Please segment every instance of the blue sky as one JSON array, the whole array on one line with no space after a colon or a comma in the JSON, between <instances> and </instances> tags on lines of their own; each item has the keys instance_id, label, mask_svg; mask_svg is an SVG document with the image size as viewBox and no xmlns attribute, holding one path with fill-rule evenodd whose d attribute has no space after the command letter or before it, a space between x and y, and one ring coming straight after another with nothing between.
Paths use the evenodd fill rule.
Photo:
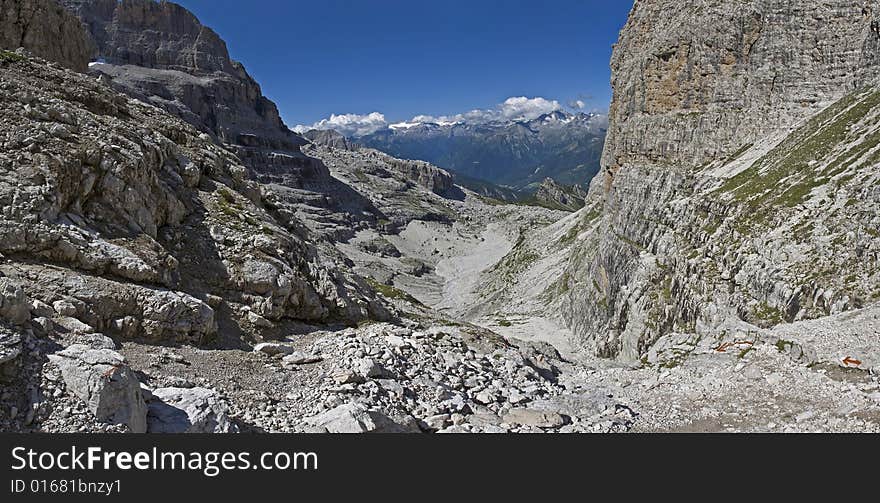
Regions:
<instances>
[{"instance_id":1,"label":"blue sky","mask_svg":"<svg viewBox=\"0 0 880 503\"><path fill-rule=\"evenodd\" d=\"M611 98L609 60L612 48L633 2L616 0L310 0L177 0L225 38L233 58L243 62L251 75L261 83L264 94L277 103L288 125L311 124L334 114L367 114L380 111L391 122L408 120L418 115L448 116L476 109L491 109L511 97L542 97L566 106L580 99L587 110L606 109Z\"/></svg>"}]
</instances>

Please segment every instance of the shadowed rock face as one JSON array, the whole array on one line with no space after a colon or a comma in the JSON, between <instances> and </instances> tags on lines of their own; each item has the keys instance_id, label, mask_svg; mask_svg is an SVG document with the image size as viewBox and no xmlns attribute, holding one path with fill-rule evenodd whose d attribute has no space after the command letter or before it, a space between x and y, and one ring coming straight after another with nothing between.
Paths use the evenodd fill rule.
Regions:
<instances>
[{"instance_id":1,"label":"shadowed rock face","mask_svg":"<svg viewBox=\"0 0 880 503\"><path fill-rule=\"evenodd\" d=\"M260 87L248 74L243 66L230 58L225 42L211 29L202 25L194 15L178 4L148 0L61 0L62 4L79 17L90 32L93 46L93 58L106 64L94 65L94 69L108 75L120 90L166 109L234 148L247 166L257 171L270 171L283 169L302 170L306 176L319 169L298 153L305 141L285 126L274 103L263 96Z\"/></svg>"},{"instance_id":2,"label":"shadowed rock face","mask_svg":"<svg viewBox=\"0 0 880 503\"><path fill-rule=\"evenodd\" d=\"M876 262L877 240L858 215L877 215L876 162L870 161L877 96L855 92L877 81L880 42L876 26L877 2L800 0L694 1L637 0L612 58L614 96L601 175L591 188L592 203L604 205L600 228L578 245L566 272L569 284L562 309L565 319L598 355L636 359L664 332L717 329L720 320L739 319L765 326L858 308L874 297L878 279L868 264Z\"/></svg>"},{"instance_id":3,"label":"shadowed rock face","mask_svg":"<svg viewBox=\"0 0 880 503\"><path fill-rule=\"evenodd\" d=\"M52 0L0 0L0 49L14 50L22 48L39 57L58 62L71 69L82 72L86 70L89 59L88 41L77 20Z\"/></svg>"}]
</instances>

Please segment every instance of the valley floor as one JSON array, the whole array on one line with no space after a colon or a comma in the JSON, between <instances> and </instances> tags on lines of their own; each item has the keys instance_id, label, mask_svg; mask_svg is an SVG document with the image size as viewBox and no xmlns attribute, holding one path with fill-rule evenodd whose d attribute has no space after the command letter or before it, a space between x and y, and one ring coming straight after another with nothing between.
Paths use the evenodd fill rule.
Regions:
<instances>
[{"instance_id":1,"label":"valley floor","mask_svg":"<svg viewBox=\"0 0 880 503\"><path fill-rule=\"evenodd\" d=\"M126 342L120 351L150 393L179 394L175 406L205 420L189 426L192 431L299 432L409 432L478 433L533 432L880 432L880 380L869 371L880 363L874 348L880 347L880 307L763 331L755 327L746 338L701 337L693 334L675 334L662 338L644 361L632 366L594 357L561 322L517 296L487 296L485 288L525 234L567 224L567 214L533 207L487 205L472 197L454 204L463 217L454 224L414 221L396 236L364 231L339 248L355 263L355 270L387 286L383 292L403 313L398 323L368 323L357 328L322 328L292 324L282 340L234 349L201 349L187 346L162 347ZM55 368L46 367L38 393L51 398L5 423L4 430L63 432L118 430L95 420L83 402L64 392L64 379ZM366 250L364 244L385 238L398 252ZM31 340L33 355L53 352L38 346L66 341ZM42 360L28 359L24 372L38 374ZM553 267L537 262L539 274L554 275ZM526 283L511 292L537 287Z\"/></svg>"},{"instance_id":2,"label":"valley floor","mask_svg":"<svg viewBox=\"0 0 880 503\"><path fill-rule=\"evenodd\" d=\"M650 363L630 366L599 359L580 347L570 331L545 313L487 308L479 288L487 273L513 250L517 233L537 231L521 222L535 223L534 208L517 208L510 213L490 211L487 219L474 218L465 225L452 227L414 222L393 242L404 255L435 262L431 281L403 281L395 284L446 315L490 330L515 345L532 344L551 346L558 354L559 384L567 391L539 405L569 417L584 417L599 395L633 411L632 432L768 432L855 431L880 432L880 381L868 370L878 367L876 347L880 344L880 309L867 310L826 319L763 330L755 328L749 340L673 335L658 343L659 350ZM465 213L479 215L477 210Z\"/></svg>"}]
</instances>

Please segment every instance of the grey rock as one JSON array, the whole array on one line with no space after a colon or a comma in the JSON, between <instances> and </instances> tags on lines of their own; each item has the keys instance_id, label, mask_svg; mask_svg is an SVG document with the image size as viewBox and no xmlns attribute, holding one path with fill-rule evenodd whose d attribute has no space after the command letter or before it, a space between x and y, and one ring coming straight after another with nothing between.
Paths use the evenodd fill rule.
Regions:
<instances>
[{"instance_id":1,"label":"grey rock","mask_svg":"<svg viewBox=\"0 0 880 503\"><path fill-rule=\"evenodd\" d=\"M4 13L0 21L0 49L16 50L21 47L38 57L57 62L76 71L85 72L89 58L89 50L86 34L78 20L52 0L0 0L0 12Z\"/></svg>"},{"instance_id":2,"label":"grey rock","mask_svg":"<svg viewBox=\"0 0 880 503\"><path fill-rule=\"evenodd\" d=\"M353 371L346 369L339 369L331 375L332 380L337 384L341 385L352 384L359 384L367 381L365 377Z\"/></svg>"},{"instance_id":3,"label":"grey rock","mask_svg":"<svg viewBox=\"0 0 880 503\"><path fill-rule=\"evenodd\" d=\"M76 316L77 312L77 308L75 304L67 300L62 299L54 302L53 305L53 311L62 316L67 317L71 317Z\"/></svg>"},{"instance_id":4,"label":"grey rock","mask_svg":"<svg viewBox=\"0 0 880 503\"><path fill-rule=\"evenodd\" d=\"M370 410L366 405L359 403L348 403L307 419L306 422L314 426L326 428L330 433L341 434L370 433L417 433L421 431L412 417L394 419L378 411Z\"/></svg>"},{"instance_id":5,"label":"grey rock","mask_svg":"<svg viewBox=\"0 0 880 503\"><path fill-rule=\"evenodd\" d=\"M87 334L79 335L74 338L77 344L84 345L97 350L108 350L115 351L117 348L115 341L111 338L99 333Z\"/></svg>"},{"instance_id":6,"label":"grey rock","mask_svg":"<svg viewBox=\"0 0 880 503\"><path fill-rule=\"evenodd\" d=\"M424 419L423 421L429 430L435 431L444 429L448 425L451 423L451 416L448 414L439 414Z\"/></svg>"},{"instance_id":7,"label":"grey rock","mask_svg":"<svg viewBox=\"0 0 880 503\"><path fill-rule=\"evenodd\" d=\"M312 364L321 362L324 359L320 356L296 351L286 356L282 360L283 365L290 365L295 366Z\"/></svg>"},{"instance_id":8,"label":"grey rock","mask_svg":"<svg viewBox=\"0 0 880 503\"><path fill-rule=\"evenodd\" d=\"M32 316L36 317L51 318L56 313L53 307L43 302L38 300L34 300L31 305L31 312Z\"/></svg>"},{"instance_id":9,"label":"grey rock","mask_svg":"<svg viewBox=\"0 0 880 503\"><path fill-rule=\"evenodd\" d=\"M213 389L197 388L162 388L153 390L147 417L149 433L238 433L238 427L230 418L227 405Z\"/></svg>"},{"instance_id":10,"label":"grey rock","mask_svg":"<svg viewBox=\"0 0 880 503\"><path fill-rule=\"evenodd\" d=\"M384 378L390 376L389 372L381 364L370 358L362 358L354 361L353 369L356 373L366 379L379 378Z\"/></svg>"},{"instance_id":11,"label":"grey rock","mask_svg":"<svg viewBox=\"0 0 880 503\"><path fill-rule=\"evenodd\" d=\"M11 330L0 324L0 382L7 382L11 380L19 374L19 367L18 362L22 353L22 340L21 335Z\"/></svg>"},{"instance_id":12,"label":"grey rock","mask_svg":"<svg viewBox=\"0 0 880 503\"><path fill-rule=\"evenodd\" d=\"M503 422L502 418L495 414L487 413L478 413L467 417L467 422L472 425L484 429L489 426L499 426Z\"/></svg>"},{"instance_id":13,"label":"grey rock","mask_svg":"<svg viewBox=\"0 0 880 503\"><path fill-rule=\"evenodd\" d=\"M512 409L503 416L504 423L525 426L531 426L550 429L564 426L566 422L564 418L558 413L547 411L528 409Z\"/></svg>"},{"instance_id":14,"label":"grey rock","mask_svg":"<svg viewBox=\"0 0 880 503\"><path fill-rule=\"evenodd\" d=\"M108 349L93 349L84 345L73 345L58 353L49 356L49 360L59 368L69 392L81 399L98 420L116 424L126 424L134 434L147 432L147 407L142 397L139 380L120 354Z\"/></svg>"},{"instance_id":15,"label":"grey rock","mask_svg":"<svg viewBox=\"0 0 880 503\"><path fill-rule=\"evenodd\" d=\"M4 319L14 324L21 324L30 319L30 306L23 288L7 278L0 277L0 319Z\"/></svg>"}]
</instances>

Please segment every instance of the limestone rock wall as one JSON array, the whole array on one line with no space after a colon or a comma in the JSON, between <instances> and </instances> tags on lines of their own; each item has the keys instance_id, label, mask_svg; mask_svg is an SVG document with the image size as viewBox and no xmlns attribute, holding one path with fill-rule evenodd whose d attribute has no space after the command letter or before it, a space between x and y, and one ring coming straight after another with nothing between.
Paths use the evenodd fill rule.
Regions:
<instances>
[{"instance_id":1,"label":"limestone rock wall","mask_svg":"<svg viewBox=\"0 0 880 503\"><path fill-rule=\"evenodd\" d=\"M560 311L582 343L604 356L638 360L659 336L672 331L716 334L831 314L871 303L880 290L875 272L877 236L863 226L879 213L871 189L879 171L869 154L876 147L873 99L858 91L876 82L880 44L877 26L878 3L852 0L808 0L690 1L637 0L612 58L614 96L601 176L592 185L589 205L602 204L602 218L597 230L581 237L567 265Z\"/></svg>"},{"instance_id":2,"label":"limestone rock wall","mask_svg":"<svg viewBox=\"0 0 880 503\"><path fill-rule=\"evenodd\" d=\"M77 20L52 0L1 0L0 5L0 48L13 51L20 47L37 56L60 63L69 68L82 72L86 70L89 59L88 40L85 33Z\"/></svg>"}]
</instances>

